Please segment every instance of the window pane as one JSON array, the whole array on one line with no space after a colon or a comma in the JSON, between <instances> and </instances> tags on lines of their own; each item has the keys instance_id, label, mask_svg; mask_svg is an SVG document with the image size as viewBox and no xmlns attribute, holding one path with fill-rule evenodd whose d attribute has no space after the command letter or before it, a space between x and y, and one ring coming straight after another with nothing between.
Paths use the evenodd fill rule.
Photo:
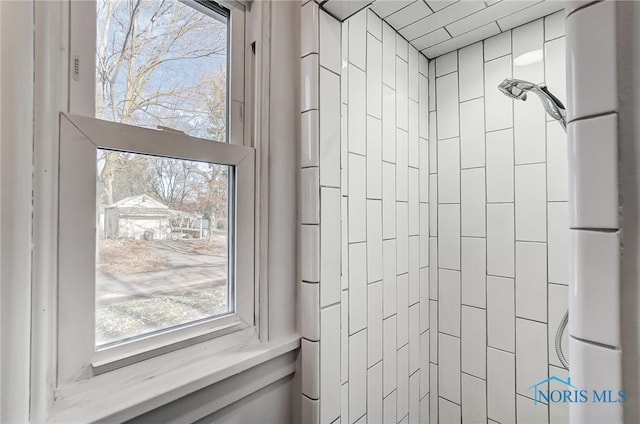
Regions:
<instances>
[{"instance_id":1,"label":"window pane","mask_svg":"<svg viewBox=\"0 0 640 424\"><path fill-rule=\"evenodd\" d=\"M220 141L227 141L227 71L228 21L226 17L204 7L196 9L176 0L143 0L139 1L97 0L96 118L140 126L151 127L164 126L183 131L190 135Z\"/></svg>"},{"instance_id":2,"label":"window pane","mask_svg":"<svg viewBox=\"0 0 640 424\"><path fill-rule=\"evenodd\" d=\"M159 331L221 315L233 311L232 292L229 275L230 264L228 231L230 214L229 183L233 167L221 165L99 149L97 159L97 258L96 281L96 346L101 347Z\"/></svg>"}]
</instances>

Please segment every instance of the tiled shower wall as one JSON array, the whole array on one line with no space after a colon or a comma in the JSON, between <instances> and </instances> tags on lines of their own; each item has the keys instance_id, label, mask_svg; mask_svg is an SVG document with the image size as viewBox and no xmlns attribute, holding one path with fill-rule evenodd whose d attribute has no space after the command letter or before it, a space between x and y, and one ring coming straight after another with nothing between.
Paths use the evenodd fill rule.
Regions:
<instances>
[{"instance_id":1,"label":"tiled shower wall","mask_svg":"<svg viewBox=\"0 0 640 424\"><path fill-rule=\"evenodd\" d=\"M560 404L534 404L531 386L553 375L566 380L567 373L561 366L554 349L555 332L567 306L568 263L568 196L566 136L560 125L548 117L537 97L532 93L526 102L511 100L498 91L497 86L503 79L511 77L546 84L559 99L565 101L564 13L560 12L438 58L430 63L430 156L431 331L431 422L521 422L567 422L567 408ZM563 345L567 356L566 332Z\"/></svg>"},{"instance_id":2,"label":"tiled shower wall","mask_svg":"<svg viewBox=\"0 0 640 424\"><path fill-rule=\"evenodd\" d=\"M302 254L303 422L388 423L428 422L429 365L428 218L428 61L371 11L360 12L341 24L319 9L315 2L302 5L302 210Z\"/></svg>"}]
</instances>

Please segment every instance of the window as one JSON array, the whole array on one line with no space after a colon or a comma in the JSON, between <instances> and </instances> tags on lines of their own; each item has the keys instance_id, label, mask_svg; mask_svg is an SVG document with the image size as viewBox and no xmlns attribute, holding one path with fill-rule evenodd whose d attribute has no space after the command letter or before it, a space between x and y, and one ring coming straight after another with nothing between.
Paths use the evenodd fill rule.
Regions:
<instances>
[{"instance_id":1,"label":"window","mask_svg":"<svg viewBox=\"0 0 640 424\"><path fill-rule=\"evenodd\" d=\"M102 373L205 340L244 329L251 330L254 325L254 205L255 151L244 145L242 126L232 124L243 108L242 97L231 93L243 93L243 39L232 34L242 34L242 11L227 9L210 1L145 0L135 1L99 0L95 2L71 2L70 112L61 116L59 224L59 384ZM92 18L95 26L77 24Z\"/></svg>"}]
</instances>

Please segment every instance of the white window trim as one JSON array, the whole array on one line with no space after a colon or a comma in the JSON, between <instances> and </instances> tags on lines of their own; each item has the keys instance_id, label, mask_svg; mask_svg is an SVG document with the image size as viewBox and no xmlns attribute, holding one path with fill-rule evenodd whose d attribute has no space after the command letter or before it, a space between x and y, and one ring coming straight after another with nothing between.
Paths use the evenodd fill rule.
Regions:
<instances>
[{"instance_id":1,"label":"white window trim","mask_svg":"<svg viewBox=\"0 0 640 424\"><path fill-rule=\"evenodd\" d=\"M161 131L116 123L80 116L62 114L60 125L59 252L59 325L58 384L67 383L79 378L86 378L197 342L254 326L254 188L255 152L253 148L195 138L170 131ZM95 347L95 278L96 263L94 247L96 238L95 224L96 204L95 166L98 148L109 149L230 165L235 166L235 229L235 244L233 273L235 277L235 311L220 318L167 332L96 352Z\"/></svg>"}]
</instances>

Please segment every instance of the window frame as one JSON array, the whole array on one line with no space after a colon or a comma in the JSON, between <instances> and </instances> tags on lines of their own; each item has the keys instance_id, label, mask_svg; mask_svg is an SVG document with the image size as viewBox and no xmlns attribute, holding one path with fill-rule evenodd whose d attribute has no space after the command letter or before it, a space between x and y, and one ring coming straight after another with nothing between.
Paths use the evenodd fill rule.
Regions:
<instances>
[{"instance_id":1,"label":"window frame","mask_svg":"<svg viewBox=\"0 0 640 424\"><path fill-rule=\"evenodd\" d=\"M259 293L255 271L256 267L256 154L244 129L245 83L244 9L236 3L224 4L229 10L227 118L228 142L219 142L192 137L177 131L151 129L95 119L95 2L70 2L70 48L68 84L69 92L68 113L61 113L60 120L58 263L58 305L57 386L93 377L208 340L242 334L259 341L257 327L258 315L256 293ZM116 150L235 166L234 195L229 197L235 199L235 242L232 248L234 284L235 311L217 318L180 327L101 350L95 350L95 284L87 284L87 278L95 282L96 195L95 180L97 148ZM80 78L72 76L75 60L79 62ZM193 0L180 0L190 6L205 7Z\"/></svg>"}]
</instances>

